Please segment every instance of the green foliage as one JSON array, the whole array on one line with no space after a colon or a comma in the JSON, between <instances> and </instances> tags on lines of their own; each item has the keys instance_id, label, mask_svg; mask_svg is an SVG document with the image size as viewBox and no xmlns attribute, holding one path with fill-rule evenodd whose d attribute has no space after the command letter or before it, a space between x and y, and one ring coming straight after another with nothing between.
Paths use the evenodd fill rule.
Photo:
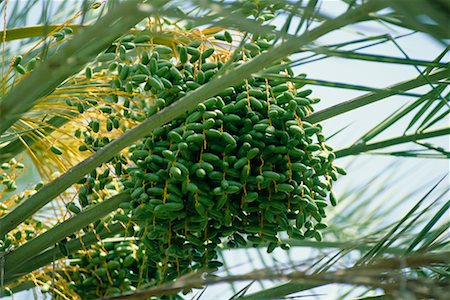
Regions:
<instances>
[{"instance_id":1,"label":"green foliage","mask_svg":"<svg viewBox=\"0 0 450 300\"><path fill-rule=\"evenodd\" d=\"M448 298L448 223L443 219L449 208L449 201L441 203L446 191L427 204L434 188L397 222L384 217L414 197L413 190L406 198L381 198L388 185L384 184L373 195L367 193L381 173L337 198L331 191L331 181L346 172L334 165L334 159L366 153L408 157L449 157L449 151L428 141L429 138L448 136L450 128L434 128L448 116L448 64L444 60L448 47L436 58L412 59L396 41L404 36L371 35L337 44L318 44L324 35L368 19L429 34L441 43L449 35L444 12L450 8L445 1L407 3L403 1L341 1L348 11L333 19L326 16L319 1L191 1L180 9L175 1L109 1L105 4L83 1L80 8L62 3L52 15L50 5L44 5L38 26L27 26L27 18L39 1L15 2L3 36L3 72L0 108L1 216L0 220L1 292L5 296L37 285L54 297L108 298L123 292L132 292L126 297L181 297L181 293L200 288L217 283L230 282L238 297L250 299L277 298L329 284L351 284L351 290L342 292L342 298L361 290L361 297L377 287L390 297ZM297 66L333 57L414 67L420 76L381 89L337 80L312 79L297 73ZM334 152L325 140L338 137L345 128L336 128L332 137L324 134L320 122L387 98L396 94L416 99L394 112L387 106L385 119L351 145ZM251 261L261 246L273 253L260 260L272 259L274 265L254 273L235 276L226 252L249 248ZM306 84L369 92L313 113L317 99L310 96L311 90L302 88ZM294 255L300 246L323 252L297 269L298 259L292 259L280 270L279 254ZM369 54L360 50L391 42L404 56ZM287 279L286 283L252 293L253 281ZM32 162L42 177L24 189L21 182ZM405 121L404 134L375 141L377 137ZM408 143L408 147L391 151L384 148ZM239 291L234 283L252 280Z\"/></svg>"}]
</instances>

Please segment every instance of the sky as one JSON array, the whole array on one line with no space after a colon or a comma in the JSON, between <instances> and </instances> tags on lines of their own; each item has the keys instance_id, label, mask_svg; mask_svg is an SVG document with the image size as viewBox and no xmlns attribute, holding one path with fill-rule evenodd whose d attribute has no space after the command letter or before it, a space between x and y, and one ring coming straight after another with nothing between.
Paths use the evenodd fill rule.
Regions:
<instances>
[{"instance_id":1,"label":"sky","mask_svg":"<svg viewBox=\"0 0 450 300\"><path fill-rule=\"evenodd\" d=\"M372 155L361 155L357 157L348 157L337 161L337 164L346 168L348 174L340 179L334 186L334 190L338 197L365 179L380 174L372 188L367 191L367 195L389 182L389 189L378 196L377 201L387 201L387 199L399 199L414 188L423 187L400 207L389 216L386 216L386 223L399 216L416 203L426 189L443 176L449 173L449 162L442 159L403 158ZM330 58L300 66L295 71L299 73L306 73L309 78L357 84L377 88L382 88L418 76L418 71L412 66L403 66L391 64L367 62L337 58ZM353 143L364 133L386 117L391 112L416 98L401 96L393 96L351 112L343 114L322 123L326 137L349 124L346 129L328 142L337 150ZM410 58L431 60L443 51L443 46L431 38L422 34L415 34L397 40L400 47ZM354 39L363 32L375 35L390 33L393 37L407 33L407 31L370 22L354 26L346 31L332 32L316 43L321 44L330 44ZM313 90L312 97L323 100L314 107L316 111L366 93L351 90L317 86L305 86ZM265 254L249 264L248 256L260 257L255 250L243 250L239 252L226 252L225 257L238 267L231 269L239 273L264 266L263 261L269 265L271 261ZM389 42L360 51L365 53L403 57L395 43ZM343 11L344 7L339 1L323 1L322 8L328 15L335 16ZM409 119L394 126L374 140L380 140L401 135ZM229 287L224 284L205 291L204 299L211 299L216 295L231 295ZM312 254L303 248L292 253L297 260L306 259ZM446 137L429 140L449 150L449 141ZM276 258L281 261L286 261L288 256L280 250L276 250ZM397 162L394 169L390 169L389 174L382 173L392 162ZM450 119L446 118L436 128L448 127ZM316 291L320 293L328 293L338 288L333 287ZM26 293L21 296L17 294L14 299L29 299L30 294ZM448 176L443 188L448 187L450 183ZM423 92L424 89L417 89L412 92ZM254 285L251 290L257 289L259 285ZM36 10L36 17L41 13ZM381 203L373 203L374 207ZM405 148L400 146L395 150ZM448 214L445 219L450 220ZM321 299L331 299L326 297Z\"/></svg>"}]
</instances>

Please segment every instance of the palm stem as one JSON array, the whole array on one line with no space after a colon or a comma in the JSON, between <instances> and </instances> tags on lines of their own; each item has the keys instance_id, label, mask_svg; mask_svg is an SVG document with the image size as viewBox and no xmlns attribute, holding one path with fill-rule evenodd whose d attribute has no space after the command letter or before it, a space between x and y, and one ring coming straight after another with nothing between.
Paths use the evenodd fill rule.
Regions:
<instances>
[{"instance_id":1,"label":"palm stem","mask_svg":"<svg viewBox=\"0 0 450 300\"><path fill-rule=\"evenodd\" d=\"M46 36L50 32L64 27L68 27L72 29L74 34L83 30L97 25L86 25L70 24L66 25L62 24L48 24L46 25L40 25L20 27L8 29L6 31L6 41L9 41L23 39ZM153 38L154 43L168 44L168 36L163 32L145 32ZM134 29L130 29L128 33L134 34L137 36L142 35L141 31ZM0 40L0 44L3 42ZM184 38L182 37L176 37L179 38ZM184 37L188 40L188 38Z\"/></svg>"},{"instance_id":2,"label":"palm stem","mask_svg":"<svg viewBox=\"0 0 450 300\"><path fill-rule=\"evenodd\" d=\"M6 37L5 42L9 41L22 39L29 38L40 37L45 35L49 33L64 27L68 27L72 29L74 34L78 32L79 30L84 28L85 26L81 25L71 24L66 25L62 24L48 24L46 25L41 25L29 26L7 29L6 32Z\"/></svg>"},{"instance_id":3,"label":"palm stem","mask_svg":"<svg viewBox=\"0 0 450 300\"><path fill-rule=\"evenodd\" d=\"M426 77L422 76L393 85L381 91L371 92L347 101L338 104L314 113L305 118L307 122L316 123L336 116L383 99L393 95L431 83L450 77L450 69L446 68L433 73Z\"/></svg>"},{"instance_id":4,"label":"palm stem","mask_svg":"<svg viewBox=\"0 0 450 300\"><path fill-rule=\"evenodd\" d=\"M438 62L422 60L400 58L391 56L377 55L368 54L349 51L330 50L324 47L320 48L312 49L306 49L312 52L329 56L338 57L342 57L346 59L352 59L357 60L370 61L380 63L387 63L404 65L423 66L431 67L436 68L445 68L448 64Z\"/></svg>"},{"instance_id":5,"label":"palm stem","mask_svg":"<svg viewBox=\"0 0 450 300\"><path fill-rule=\"evenodd\" d=\"M417 133L409 135L405 135L370 144L358 144L354 146L348 148L335 151L336 157L340 158L351 155L356 155L365 152L378 149L409 142L414 141L435 137L442 136L450 134L450 128L441 129L422 133Z\"/></svg>"},{"instance_id":6,"label":"palm stem","mask_svg":"<svg viewBox=\"0 0 450 300\"><path fill-rule=\"evenodd\" d=\"M351 250L364 252L372 248L369 243L358 243L350 241L346 242L323 241L319 242L311 240L295 240L290 239L286 240L282 240L282 242L286 242L288 244L292 247L306 247L316 249L332 249ZM397 247L392 247L388 249L387 248L386 252L392 254L400 254L405 252L405 249ZM263 248L267 247L268 244L260 243L257 247ZM247 246L242 246L238 247L239 249L248 248L255 248L248 244Z\"/></svg>"},{"instance_id":7,"label":"palm stem","mask_svg":"<svg viewBox=\"0 0 450 300\"><path fill-rule=\"evenodd\" d=\"M246 300L274 299L281 298L288 295L299 292L312 289L320 286L325 285L325 283L309 284L303 283L289 282L284 284L283 284L270 288L264 290L240 297L239 299Z\"/></svg>"}]
</instances>

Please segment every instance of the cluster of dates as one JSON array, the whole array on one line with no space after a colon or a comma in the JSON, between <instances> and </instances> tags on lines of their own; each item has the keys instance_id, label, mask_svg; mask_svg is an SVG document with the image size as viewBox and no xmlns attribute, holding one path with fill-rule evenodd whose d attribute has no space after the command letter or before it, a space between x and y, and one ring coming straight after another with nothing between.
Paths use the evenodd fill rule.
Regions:
<instances>
[{"instance_id":1,"label":"cluster of dates","mask_svg":"<svg viewBox=\"0 0 450 300\"><path fill-rule=\"evenodd\" d=\"M314 237L321 240L320 230L327 226L321 222L325 215L326 199L339 169L333 166L334 155L329 147L325 145L320 126L301 120L312 111L311 105L316 101L307 98L311 90L300 91L289 80L289 76L282 72L277 79L251 78L239 85L226 88L215 96L198 105L196 109L155 130L140 143L131 146L129 159L135 164L126 170L130 178L122 183L130 190L132 199L127 216L145 230L140 233L140 238L146 247L149 262L167 281L200 267L213 268L221 265L216 259L218 246L226 239L229 245L268 244L269 253L278 246L289 247L279 239L279 232L286 232L292 238ZM146 109L148 116L156 113L184 95L208 82L224 65L220 62L202 60L202 55L206 52L190 47L178 47L179 59L176 64L164 58L158 52L154 52L142 63L150 73L144 76L131 75L131 81L140 78L135 84L146 82L157 100Z\"/></svg>"},{"instance_id":2,"label":"cluster of dates","mask_svg":"<svg viewBox=\"0 0 450 300\"><path fill-rule=\"evenodd\" d=\"M331 148L325 144L320 125L307 123L304 119L318 100L309 98L312 90L301 90L302 84L295 84L292 70L287 67L266 77L252 77L233 87L226 87L191 111L155 130L138 143L130 146L127 158L122 154L111 161L113 167L101 172L93 172L81 182L80 207L88 206L99 191L108 187L112 177L122 177L121 185L130 192L132 201L121 204L122 211L113 218L124 223L138 224L132 234L139 239L141 252L145 259L141 267L151 273L154 281L163 282L201 268L213 269L222 265L217 259L217 250L223 245L233 248L241 245L266 246L269 253L277 247L285 249L289 247L279 236L284 231L290 238L301 239L312 237L321 240L320 230L328 226L322 221L326 216L325 208L329 203L336 204L331 192L332 183L343 170L333 165L334 155ZM117 45L96 59L103 64L108 62L106 69L114 75L110 83L112 88L122 92L110 96L112 104L99 107L103 114L108 115L104 124L97 120L90 121L86 132L77 131L76 135L85 139L81 150L97 150L111 141L97 134L104 127L108 133L122 127L126 118L139 122L157 113L179 99L215 78L227 64L228 57L223 57L211 43L200 40L170 48L163 45L147 45L151 37L144 35L124 37ZM245 44L240 52L231 58L231 67L238 65L267 50L273 37L265 35ZM132 289L136 282L130 281L130 287L102 284L95 295L104 295ZM86 287L99 285L82 278L74 281L74 289L81 293ZM139 61L131 63L127 56L143 43L145 51L139 51ZM232 37L227 31L215 36L218 41L232 44ZM86 104L70 103L77 106L80 113L89 108ZM89 80L97 70L86 68L86 76ZM81 210L72 202L69 209L76 213ZM134 97L145 93L152 97ZM117 113L116 107L122 107L124 111ZM275 67L287 62L274 62Z\"/></svg>"}]
</instances>

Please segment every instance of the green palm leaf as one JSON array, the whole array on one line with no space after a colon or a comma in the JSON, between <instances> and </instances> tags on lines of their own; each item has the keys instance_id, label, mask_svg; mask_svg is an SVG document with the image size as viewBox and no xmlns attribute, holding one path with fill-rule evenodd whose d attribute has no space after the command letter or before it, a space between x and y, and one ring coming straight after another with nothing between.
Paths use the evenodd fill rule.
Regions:
<instances>
[{"instance_id":1,"label":"green palm leaf","mask_svg":"<svg viewBox=\"0 0 450 300\"><path fill-rule=\"evenodd\" d=\"M449 4L445 1L360 1L347 0L334 2L336 11L328 9L328 3L319 1L268 1L278 6L274 14L266 16L270 21L247 18L243 13L246 1L215 1L209 0L177 1L113 0L100 4L87 1L53 3L33 1L10 1L2 43L3 59L2 97L0 101L0 147L1 183L21 175L9 169L23 157L34 160L34 172L39 168L40 158L49 160L38 148L51 143L58 133L72 135L68 129L76 118L87 126L95 109L85 111L63 105L74 94L80 101L90 101L93 88L106 88L113 79L109 77L100 82L89 80L78 89L72 83L88 77L83 69L127 33L151 36L151 43L136 47L137 56L156 41L169 45L178 54L177 43L189 44L202 30L211 36L225 28L234 34L234 44L225 49L222 43L207 45L227 50L222 54L230 59L213 79L152 116L131 124L103 148L72 160L65 167L68 171L58 176L42 174L42 178L25 178L25 188L19 184L18 191L1 191L0 246L6 244L6 238L34 227L36 236L18 243L12 250L0 254L0 296L9 291L4 286L11 286L14 293L35 287L28 274L40 269L42 278L53 278L55 293L65 294L69 289L54 280L68 270L60 267L67 264L66 256L111 242L130 241L144 244L145 237L127 237L135 228L134 220L126 224L114 219L131 200L129 194L98 195L98 201L89 208L66 219L67 210L57 198L73 203L79 180L127 150L131 145L225 89L257 76L303 86L328 89L348 96L332 106L326 98L320 111L308 113L303 121L315 124L327 120L323 127L332 132L323 138L345 146L334 152L337 160L348 165L348 174L360 174L358 182L332 188L339 201L335 208L330 208L323 235L314 240L293 240L282 234L279 241L290 245L290 250L268 254L263 251L269 244L227 246L224 238L219 254L224 265L219 271L202 270L168 281L140 287L136 291L106 299L138 299L178 293L184 289L201 288L185 296L196 300L219 296L213 286L227 285L230 299L268 299L310 296L316 293L325 299L330 285L339 288L339 298L378 299L388 297L449 298L449 240L447 235L450 224L445 218L450 207L447 187L428 176L423 186L414 187L412 183L404 190L401 180L414 182L417 165L411 165L405 174L397 172L406 166L399 161L414 158L422 164L424 157L433 164L436 159L449 159L450 151L438 144L450 135L450 128L444 123L450 112L448 85L450 74L447 58L449 48L445 41L450 35L448 24ZM349 69L357 62L383 69L388 64L400 72L403 67L415 68L418 76L381 88L371 82L361 84L337 77L330 79L321 74L307 79L304 74L279 75L280 70L319 66L324 62L339 60ZM269 34L274 37L265 51L240 65L231 63L244 51L246 42L257 36ZM442 47L435 56L416 57L403 41L430 36ZM384 106L381 120L355 136L360 124L354 119L367 117L361 111ZM43 62L23 76L15 73L17 54L25 54L24 62L40 55ZM50 33L67 26L74 31L64 43L52 44ZM375 164L380 161L388 165L378 173L356 173L357 164ZM236 265L233 256L245 255L249 263ZM402 96L403 104L394 110L394 96ZM123 109L125 96L119 95L116 105ZM69 24L66 19L78 12L79 17ZM380 50L394 48L402 56ZM342 124L337 117L343 115L350 117ZM45 179L32 192L28 187ZM100 223L108 229L95 232ZM32 15L38 24L30 25ZM266 1L257 1L256 9ZM306 253L309 259L298 258ZM168 34L162 28L171 28Z\"/></svg>"}]
</instances>

